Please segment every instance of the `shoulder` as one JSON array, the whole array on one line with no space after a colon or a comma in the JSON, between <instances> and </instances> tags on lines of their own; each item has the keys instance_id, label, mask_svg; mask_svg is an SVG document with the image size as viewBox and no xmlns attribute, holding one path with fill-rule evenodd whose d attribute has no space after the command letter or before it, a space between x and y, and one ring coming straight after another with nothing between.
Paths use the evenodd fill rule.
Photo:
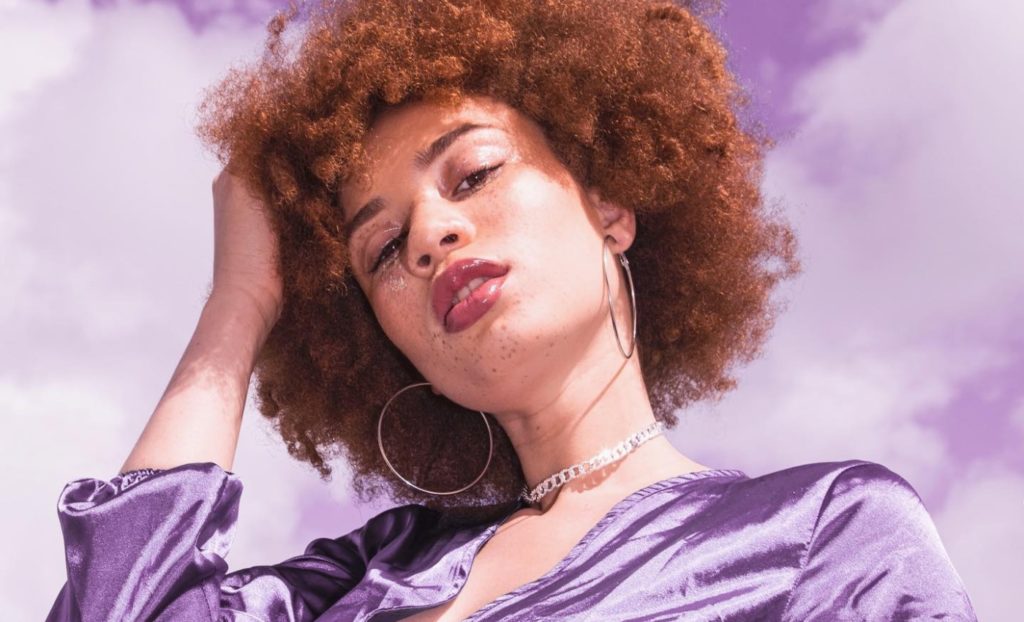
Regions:
<instances>
[{"instance_id":1,"label":"shoulder","mask_svg":"<svg viewBox=\"0 0 1024 622\"><path fill-rule=\"evenodd\" d=\"M810 549L823 531L887 529L897 524L916 523L919 529L934 531L934 526L916 491L906 479L884 465L861 459L813 463L795 466L753 477L716 478L714 486L710 480L702 515L722 525L732 525L738 529L755 523L767 537L782 538L794 546ZM682 495L680 501L689 504L692 497Z\"/></svg>"},{"instance_id":2,"label":"shoulder","mask_svg":"<svg viewBox=\"0 0 1024 622\"><path fill-rule=\"evenodd\" d=\"M884 556L876 545L887 542L906 551L917 547L919 553L927 550L940 557L945 556L935 525L918 494L906 479L886 466L870 461L857 459L799 465L759 476L736 479L730 482L709 509L715 522L740 530L756 525L759 537L776 545L783 543L794 556L792 561L799 567L841 564L852 555L860 556L862 562L870 564L869 556Z\"/></svg>"},{"instance_id":3,"label":"shoulder","mask_svg":"<svg viewBox=\"0 0 1024 622\"><path fill-rule=\"evenodd\" d=\"M809 528L806 556L824 558L833 551L838 552L846 544L855 545L859 542L866 545L858 551L865 556L877 543L887 542L905 547L927 547L945 556L934 522L917 492L905 478L884 465L862 460L853 460L840 463L825 463L795 468L815 475L805 493L808 506L817 508Z\"/></svg>"},{"instance_id":4,"label":"shoulder","mask_svg":"<svg viewBox=\"0 0 1024 622\"><path fill-rule=\"evenodd\" d=\"M800 506L818 513L836 502L849 503L865 502L892 511L906 510L906 504L921 504L917 493L907 480L884 465L859 459L840 461L812 463L791 467L757 476L731 479L723 489L720 504L730 506L755 504L762 507Z\"/></svg>"},{"instance_id":5,"label":"shoulder","mask_svg":"<svg viewBox=\"0 0 1024 622\"><path fill-rule=\"evenodd\" d=\"M811 463L787 468L755 477L749 477L733 482L729 490L727 504L756 504L778 508L799 506L818 517L839 505L884 513L901 514L921 511L923 507L916 491L906 479L884 465L860 459L842 461Z\"/></svg>"},{"instance_id":6,"label":"shoulder","mask_svg":"<svg viewBox=\"0 0 1024 622\"><path fill-rule=\"evenodd\" d=\"M884 465L861 459L812 463L791 467L748 479L747 484L752 487L794 494L807 494L827 496L831 494L864 493L875 487L889 488L896 487L913 492L913 489L905 479Z\"/></svg>"},{"instance_id":7,"label":"shoulder","mask_svg":"<svg viewBox=\"0 0 1024 622\"><path fill-rule=\"evenodd\" d=\"M814 535L821 531L824 521L836 518L844 519L844 527L852 527L855 521L869 526L890 529L897 523L913 520L930 519L917 492L905 478L882 464L864 460L846 460L848 461L807 464L766 475L763 479L789 493L790 499L802 497L810 506L817 506Z\"/></svg>"},{"instance_id":8,"label":"shoulder","mask_svg":"<svg viewBox=\"0 0 1024 622\"><path fill-rule=\"evenodd\" d=\"M973 612L964 587L949 558L932 519L915 489L905 478L882 464L861 460L808 464L763 476L764 485L784 493L779 496L780 511L795 510L798 518L793 521L803 543L797 579L793 583L785 620L854 619L906 619L935 616L958 620L974 620Z\"/></svg>"},{"instance_id":9,"label":"shoulder","mask_svg":"<svg viewBox=\"0 0 1024 622\"><path fill-rule=\"evenodd\" d=\"M699 509L701 516L725 524L742 524L752 521L763 525L768 522L774 522L788 530L788 537L798 540L802 537L810 538L821 516L842 506L870 508L875 512L899 514L922 509L918 495L906 479L881 464L859 459L813 463L795 466L753 477L746 475L743 471L718 469L702 478L669 482L651 498L669 499L668 503L656 503L659 512L674 511L682 518L692 517L695 509Z\"/></svg>"},{"instance_id":10,"label":"shoulder","mask_svg":"<svg viewBox=\"0 0 1024 622\"><path fill-rule=\"evenodd\" d=\"M937 540L933 523L918 493L906 479L885 465L865 460L854 459L845 461L814 463L797 466L764 475L747 481L752 492L783 506L794 508L799 506L808 520L804 522L809 548L825 533L834 537L837 531L866 532L901 528L927 532L918 535L929 540Z\"/></svg>"}]
</instances>

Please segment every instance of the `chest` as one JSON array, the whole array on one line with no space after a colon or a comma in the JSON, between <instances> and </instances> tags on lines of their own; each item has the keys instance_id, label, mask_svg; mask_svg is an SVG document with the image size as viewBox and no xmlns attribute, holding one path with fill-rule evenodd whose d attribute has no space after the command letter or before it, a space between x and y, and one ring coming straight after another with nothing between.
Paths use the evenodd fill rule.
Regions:
<instances>
[{"instance_id":1,"label":"chest","mask_svg":"<svg viewBox=\"0 0 1024 622\"><path fill-rule=\"evenodd\" d=\"M563 561L599 519L600 511L592 515L577 516L571 521L552 516L533 516L513 517L486 542L476 555L464 586L452 600L433 608L419 612L404 620L414 622L446 622L463 620L495 599L541 578Z\"/></svg>"}]
</instances>

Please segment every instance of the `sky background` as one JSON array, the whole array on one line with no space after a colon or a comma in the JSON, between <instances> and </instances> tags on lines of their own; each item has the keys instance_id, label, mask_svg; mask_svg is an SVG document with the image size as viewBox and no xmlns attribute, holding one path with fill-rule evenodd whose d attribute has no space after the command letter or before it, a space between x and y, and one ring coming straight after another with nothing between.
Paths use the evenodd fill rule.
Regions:
<instances>
[{"instance_id":1,"label":"sky background","mask_svg":"<svg viewBox=\"0 0 1024 622\"><path fill-rule=\"evenodd\" d=\"M858 458L881 462L907 479L921 495L983 621L1016 621L1024 572L1024 208L1020 184L1024 89L1024 3L1015 1L733 0L717 23L731 51L731 65L754 95L754 111L780 138L767 163L764 188L798 228L805 272L781 292L790 301L760 359L742 369L739 388L720 402L691 408L669 436L680 450L710 467L741 469L754 476L803 463ZM44 618L64 579L63 547L54 504L64 484L74 478L114 476L156 404L195 326L212 272L211 182L220 168L192 134L200 93L234 64L258 55L274 2L231 0L128 1L0 0L0 409L5 421L0 460L13 492L0 520L5 539L0 567L0 610L7 621ZM301 552L311 539L348 533L385 506L356 506L342 466L329 484L290 457L254 410L247 414L235 469L247 486L229 564L234 568L279 561Z\"/></svg>"}]
</instances>

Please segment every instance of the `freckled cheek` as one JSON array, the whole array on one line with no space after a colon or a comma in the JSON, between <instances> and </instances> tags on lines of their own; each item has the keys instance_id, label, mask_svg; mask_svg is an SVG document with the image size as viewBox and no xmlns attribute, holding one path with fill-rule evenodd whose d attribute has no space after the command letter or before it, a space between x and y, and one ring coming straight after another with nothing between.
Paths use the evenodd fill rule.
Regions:
<instances>
[{"instance_id":1,"label":"freckled cheek","mask_svg":"<svg viewBox=\"0 0 1024 622\"><path fill-rule=\"evenodd\" d=\"M422 304L418 304L407 295L410 290L407 286L400 292L388 291L386 285L381 296L388 296L386 303L378 301L375 306L379 323L387 336L398 348L410 358L416 358L416 353L428 350L432 341L428 327L431 319L425 315L429 312Z\"/></svg>"},{"instance_id":2,"label":"freckled cheek","mask_svg":"<svg viewBox=\"0 0 1024 622\"><path fill-rule=\"evenodd\" d=\"M400 270L391 270L383 276L385 288L388 294L393 296L398 295L406 289L408 285L406 274Z\"/></svg>"}]
</instances>

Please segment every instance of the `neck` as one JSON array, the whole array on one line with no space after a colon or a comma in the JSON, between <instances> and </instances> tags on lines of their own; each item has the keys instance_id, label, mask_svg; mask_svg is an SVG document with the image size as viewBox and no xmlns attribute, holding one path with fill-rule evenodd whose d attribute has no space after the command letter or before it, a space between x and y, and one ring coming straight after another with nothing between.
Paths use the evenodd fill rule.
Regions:
<instances>
[{"instance_id":1,"label":"neck","mask_svg":"<svg viewBox=\"0 0 1024 622\"><path fill-rule=\"evenodd\" d=\"M577 369L546 403L524 411L495 413L517 452L528 486L532 488L557 471L590 458L603 449L617 444L655 421L654 415L636 355L626 360L617 351L605 357L606 365L596 364ZM651 440L621 460L592 474L571 482L563 488L577 491L602 489L610 494L632 491L654 477L653 481L700 466L680 454L663 436ZM559 491L554 491L541 500L542 509L549 508Z\"/></svg>"}]
</instances>

